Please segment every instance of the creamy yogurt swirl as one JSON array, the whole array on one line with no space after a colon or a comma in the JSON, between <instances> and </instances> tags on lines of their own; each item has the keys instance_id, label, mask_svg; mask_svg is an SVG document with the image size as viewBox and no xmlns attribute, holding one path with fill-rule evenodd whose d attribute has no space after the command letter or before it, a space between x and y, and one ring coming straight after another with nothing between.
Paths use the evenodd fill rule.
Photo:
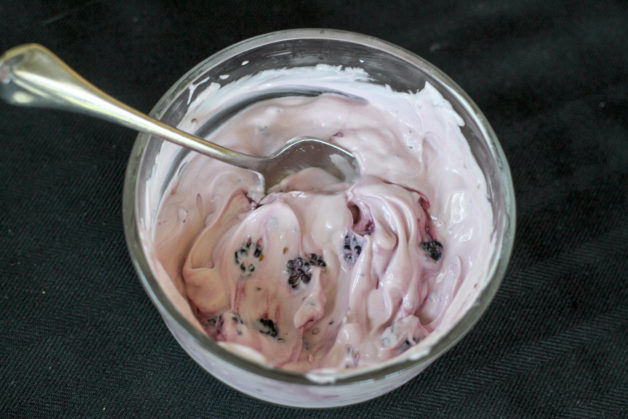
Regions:
<instances>
[{"instance_id":1,"label":"creamy yogurt swirl","mask_svg":"<svg viewBox=\"0 0 628 419\"><path fill-rule=\"evenodd\" d=\"M233 116L210 136L210 141L254 155L267 155L295 136L312 136L327 139L355 153L363 176L354 183L343 183L319 169L307 169L288 178L266 196L261 179L254 173L197 154L188 159L180 169L160 207L154 232L158 259L181 293L186 296L202 328L216 341L245 346L260 354L268 365L302 372L320 369L346 369L377 364L416 348L437 328L450 327L456 316L446 314L463 283L470 291L485 279L491 245L492 216L485 180L461 131L462 120L435 88L428 84L416 93L393 92L387 87L365 83L366 76L358 71L323 67L268 72L219 88L210 88L193 102L181 128L192 130L210 117L231 92L270 89L280 86L324 86L363 98L331 94L309 97L285 97L258 102Z\"/></svg>"}]
</instances>

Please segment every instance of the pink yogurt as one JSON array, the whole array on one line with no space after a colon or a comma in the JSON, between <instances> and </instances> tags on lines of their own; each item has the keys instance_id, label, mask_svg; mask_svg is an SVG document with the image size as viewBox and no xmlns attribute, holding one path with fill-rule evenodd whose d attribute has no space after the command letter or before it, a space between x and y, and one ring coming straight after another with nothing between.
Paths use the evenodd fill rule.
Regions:
<instances>
[{"instance_id":1,"label":"pink yogurt","mask_svg":"<svg viewBox=\"0 0 628 419\"><path fill-rule=\"evenodd\" d=\"M399 358L417 356L451 328L469 306L487 278L488 258L492 251L493 214L487 198L487 184L459 128L464 123L438 91L428 84L416 93L395 93L385 86L363 83L367 76L359 70L322 66L264 72L224 86L212 86L195 99L179 128L193 131L227 102L232 93L308 86L315 77L317 85L362 98L327 93L316 97L287 97L262 101L243 110L217 129L208 139L232 149L256 155L268 155L292 137L313 136L329 140L353 152L358 159L362 176L354 183L343 183L319 169L307 169L290 177L265 196L263 180L257 174L193 153L183 161L162 202L152 229L155 255L163 268L161 274L189 304L188 317L214 339L232 350L268 365L301 372L336 371L373 366Z\"/></svg>"}]
</instances>

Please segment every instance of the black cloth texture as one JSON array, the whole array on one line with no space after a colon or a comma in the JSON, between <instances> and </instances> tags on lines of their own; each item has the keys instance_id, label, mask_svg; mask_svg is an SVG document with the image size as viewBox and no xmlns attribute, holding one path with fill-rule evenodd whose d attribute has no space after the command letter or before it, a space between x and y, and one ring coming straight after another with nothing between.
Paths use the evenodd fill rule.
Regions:
<instances>
[{"instance_id":1,"label":"black cloth texture","mask_svg":"<svg viewBox=\"0 0 628 419\"><path fill-rule=\"evenodd\" d=\"M628 3L623 1L486 0L482 1L222 1L204 2L134 1L5 1L0 2L0 51L29 41L44 44L94 84L128 104L148 112L169 87L195 64L221 49L246 38L281 29L305 27L337 28L368 34L395 43L427 59L453 78L477 103L495 129L510 164L517 198L517 235L509 269L490 307L469 334L415 379L387 395L354 406L322 410L293 410L256 400L227 387L198 366L176 343L143 289L131 265L123 234L121 198L125 167L137 133L108 123L59 111L12 107L0 101L0 330L0 416L77 416L346 417L511 417L618 417L628 415L628 251Z\"/></svg>"}]
</instances>

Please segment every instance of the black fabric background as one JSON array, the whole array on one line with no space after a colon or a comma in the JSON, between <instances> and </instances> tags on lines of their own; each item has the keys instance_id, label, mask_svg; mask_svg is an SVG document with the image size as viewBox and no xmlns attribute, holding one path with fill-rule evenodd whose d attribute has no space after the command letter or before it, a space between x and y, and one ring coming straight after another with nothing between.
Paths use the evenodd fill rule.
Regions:
<instances>
[{"instance_id":1,"label":"black fabric background","mask_svg":"<svg viewBox=\"0 0 628 419\"><path fill-rule=\"evenodd\" d=\"M422 374L398 390L370 402L341 409L301 412L257 401L226 387L196 365L174 341L135 277L124 242L121 215L121 193L125 167L136 133L86 117L46 110L14 108L0 102L0 329L0 415L5 416L95 415L128 416L381 416L623 416L628 414L628 288L626 284L628 224L628 5L620 1L408 1L402 2L308 1L204 2L4 1L0 2L0 50L33 40L49 47L92 82L131 105L147 111L178 78L199 61L234 42L269 31L300 27L332 27L370 34L398 44L428 59L456 80L481 107L496 131L510 163L517 195L517 239L508 273L490 308L470 334Z\"/></svg>"}]
</instances>

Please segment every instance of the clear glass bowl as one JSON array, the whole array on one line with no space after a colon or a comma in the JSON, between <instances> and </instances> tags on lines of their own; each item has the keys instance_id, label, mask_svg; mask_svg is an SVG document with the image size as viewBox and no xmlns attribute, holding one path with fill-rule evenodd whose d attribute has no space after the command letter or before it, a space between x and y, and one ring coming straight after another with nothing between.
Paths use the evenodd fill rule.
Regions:
<instances>
[{"instance_id":1,"label":"clear glass bowl","mask_svg":"<svg viewBox=\"0 0 628 419\"><path fill-rule=\"evenodd\" d=\"M504 276L514 240L515 224L515 205L513 187L508 164L494 132L485 117L464 91L442 72L423 59L394 45L365 35L335 30L301 29L271 33L240 42L213 55L202 62L177 81L155 106L150 115L172 125L178 125L186 113L190 102L213 82L225 84L264 70L324 64L363 68L376 83L385 84L398 91L417 91L428 81L449 101L465 123L462 131L487 181L489 199L494 215L493 235L495 244L489 263L488 278L475 300L455 325L430 348L412 359L390 363L368 371L356 370L331 381L314 380L307 374L301 374L267 367L225 349L203 333L179 307L185 302L171 284L160 282L158 273L163 271L152 250L151 229L160 200L181 162L189 152L183 149L170 154L170 165L155 166L166 148L177 147L141 133L137 138L127 168L123 197L124 228L132 261L144 288L162 316L169 329L186 352L211 374L230 386L256 398L285 405L304 407L327 407L347 405L371 399L397 388L415 376L466 334L487 308ZM228 80L219 77L228 74Z\"/></svg>"}]
</instances>

